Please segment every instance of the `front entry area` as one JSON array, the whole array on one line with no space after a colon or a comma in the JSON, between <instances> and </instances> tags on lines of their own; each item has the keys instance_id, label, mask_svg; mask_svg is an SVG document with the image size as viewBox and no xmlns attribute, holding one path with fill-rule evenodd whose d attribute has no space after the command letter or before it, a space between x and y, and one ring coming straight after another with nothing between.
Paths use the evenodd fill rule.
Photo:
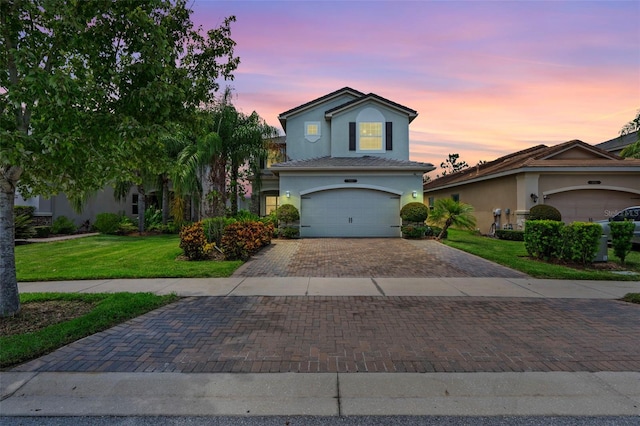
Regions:
<instances>
[{"instance_id":1,"label":"front entry area","mask_svg":"<svg viewBox=\"0 0 640 426\"><path fill-rule=\"evenodd\" d=\"M401 237L400 227L401 221L399 214L400 210L400 195L375 190L352 188L342 188L315 192L302 196L301 205L300 237Z\"/></svg>"}]
</instances>

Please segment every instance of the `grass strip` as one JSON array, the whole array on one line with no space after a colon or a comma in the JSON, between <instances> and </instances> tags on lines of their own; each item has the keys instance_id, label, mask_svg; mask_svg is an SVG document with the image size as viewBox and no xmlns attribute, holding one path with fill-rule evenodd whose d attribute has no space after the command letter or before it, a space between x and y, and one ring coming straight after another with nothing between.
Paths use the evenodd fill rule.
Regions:
<instances>
[{"instance_id":1,"label":"grass strip","mask_svg":"<svg viewBox=\"0 0 640 426\"><path fill-rule=\"evenodd\" d=\"M175 295L158 296L150 293L119 293L107 294L103 293L91 294L65 293L30 293L20 295L21 304L43 301L80 301L93 304L93 309L89 312L72 320L61 322L31 333L0 337L0 368L16 365L38 357L79 339L104 330L180 299ZM1 321L10 321L12 318L5 318Z\"/></svg>"},{"instance_id":2,"label":"grass strip","mask_svg":"<svg viewBox=\"0 0 640 426\"><path fill-rule=\"evenodd\" d=\"M587 268L583 269L577 269L567 266L540 261L529 258L523 242L503 240L476 235L468 231L454 230L450 229L448 238L441 241L447 245L522 272L536 278L561 279L594 280L637 281L639 275L621 275L606 271ZM631 252L626 260L625 269L640 273L640 252ZM609 255L610 260L614 259L610 250Z\"/></svg>"},{"instance_id":3,"label":"grass strip","mask_svg":"<svg viewBox=\"0 0 640 426\"><path fill-rule=\"evenodd\" d=\"M23 245L16 247L16 261L17 277L19 282L34 281L69 280L123 278L176 278L229 277L241 265L242 261L195 261L177 260L182 251L179 247L179 237L175 235L131 236L117 236L102 235L64 241Z\"/></svg>"},{"instance_id":4,"label":"grass strip","mask_svg":"<svg viewBox=\"0 0 640 426\"><path fill-rule=\"evenodd\" d=\"M640 293L628 293L620 300L622 300L626 302L640 304Z\"/></svg>"}]
</instances>

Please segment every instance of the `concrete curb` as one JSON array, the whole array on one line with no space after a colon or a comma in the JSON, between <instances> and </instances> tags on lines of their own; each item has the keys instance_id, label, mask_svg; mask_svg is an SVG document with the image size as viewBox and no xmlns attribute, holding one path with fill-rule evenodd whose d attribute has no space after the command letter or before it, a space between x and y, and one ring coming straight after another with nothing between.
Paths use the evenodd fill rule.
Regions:
<instances>
[{"instance_id":1,"label":"concrete curb","mask_svg":"<svg viewBox=\"0 0 640 426\"><path fill-rule=\"evenodd\" d=\"M640 415L640 372L568 373L564 372L542 373L377 373L265 374L101 373L10 373L0 373L2 397L0 412L7 416L44 416L217 415L269 416L275 415L353 416L358 415L434 415L443 416L532 415L573 416Z\"/></svg>"}]
</instances>

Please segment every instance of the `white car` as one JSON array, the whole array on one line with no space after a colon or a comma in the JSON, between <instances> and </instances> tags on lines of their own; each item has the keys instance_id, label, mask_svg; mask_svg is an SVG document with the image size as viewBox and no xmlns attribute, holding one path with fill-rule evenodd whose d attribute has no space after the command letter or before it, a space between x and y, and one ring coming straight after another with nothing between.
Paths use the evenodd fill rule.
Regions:
<instances>
[{"instance_id":1,"label":"white car","mask_svg":"<svg viewBox=\"0 0 640 426\"><path fill-rule=\"evenodd\" d=\"M640 206L635 206L626 208L621 211L614 216L606 220L597 221L603 228L603 234L607 236L609 241L611 240L610 235L610 230L609 223L614 221L633 220L635 225L634 234L632 238L632 243L640 245Z\"/></svg>"}]
</instances>

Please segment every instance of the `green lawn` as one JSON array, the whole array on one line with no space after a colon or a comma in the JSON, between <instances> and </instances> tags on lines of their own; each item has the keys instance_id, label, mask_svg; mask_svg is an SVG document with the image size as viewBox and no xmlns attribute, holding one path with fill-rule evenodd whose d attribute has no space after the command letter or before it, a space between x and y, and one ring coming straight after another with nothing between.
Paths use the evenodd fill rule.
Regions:
<instances>
[{"instance_id":1,"label":"green lawn","mask_svg":"<svg viewBox=\"0 0 640 426\"><path fill-rule=\"evenodd\" d=\"M576 269L534 260L528 258L523 242L501 240L480 236L467 231L449 230L449 237L442 241L448 245L520 271L537 278L575 279L590 280L638 280L638 275L628 276L592 269ZM632 251L627 258L625 268L626 270L640 272L640 252ZM609 260L614 262L617 260L613 254L612 250L609 250Z\"/></svg>"},{"instance_id":2,"label":"green lawn","mask_svg":"<svg viewBox=\"0 0 640 426\"><path fill-rule=\"evenodd\" d=\"M85 303L89 305L89 311L85 314L74 319L56 323L32 332L14 335L0 336L0 369L21 363L45 354L74 341L106 329L172 302L179 299L176 295L157 296L150 293L83 294L73 293L32 293L19 295L23 310L31 303L56 301L60 303ZM12 318L2 318L0 321L11 322Z\"/></svg>"},{"instance_id":3,"label":"green lawn","mask_svg":"<svg viewBox=\"0 0 640 426\"><path fill-rule=\"evenodd\" d=\"M179 247L179 237L175 235L137 236L115 236L101 235L65 241L22 245L16 247L16 264L18 281L76 280L85 279L177 277L228 277L241 265L242 261L185 261L175 259L183 252Z\"/></svg>"}]
</instances>

